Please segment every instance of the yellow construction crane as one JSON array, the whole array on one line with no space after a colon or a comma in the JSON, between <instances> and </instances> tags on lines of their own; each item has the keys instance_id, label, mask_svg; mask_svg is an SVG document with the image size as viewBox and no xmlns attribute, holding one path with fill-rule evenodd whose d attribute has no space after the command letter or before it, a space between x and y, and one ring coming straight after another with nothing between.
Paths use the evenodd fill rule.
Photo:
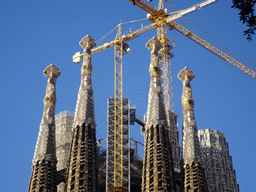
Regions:
<instances>
[{"instance_id":1,"label":"yellow construction crane","mask_svg":"<svg viewBox=\"0 0 256 192\"><path fill-rule=\"evenodd\" d=\"M111 47L115 47L115 114L114 153L115 154L114 161L114 187L110 189L111 192L118 191L126 192L127 188L123 187L123 126L123 108L122 77L122 55L129 51L128 45L125 42L133 39L138 36L151 30L157 28L157 36L162 44L162 49L160 50L161 66L163 72L162 77L164 88L164 96L166 109L167 113L169 110L173 111L173 102L171 72L170 60L172 56L171 51L170 41L167 37L167 27L174 29L222 59L254 79L256 79L256 72L247 66L239 62L201 38L200 36L193 33L184 27L178 24L175 20L200 9L217 1L218 0L207 0L201 3L195 5L187 9L176 12L170 14L164 10L163 4L163 0L160 0L158 6L158 11L141 0L128 0L148 13L147 17L152 23L137 30L129 32L127 35L122 35L121 24L119 24L117 34L115 40L112 41L92 49L92 54L93 54ZM73 61L76 63L80 61L83 53L78 52L73 57Z\"/></svg>"},{"instance_id":2,"label":"yellow construction crane","mask_svg":"<svg viewBox=\"0 0 256 192\"><path fill-rule=\"evenodd\" d=\"M200 36L193 33L184 27L178 24L175 20L182 15L183 16L187 14L195 11L203 7L211 4L217 2L217 0L207 0L199 4L193 6L185 10L181 11L177 14L172 15L172 16L168 14L163 5L163 0L159 0L158 10L153 8L141 0L128 0L132 3L148 13L148 19L152 22L157 25L157 37L161 42L163 47L160 51L161 57L162 70L163 72L162 77L164 89L164 99L167 113L169 109L173 111L173 101L172 84L170 56L167 54L171 55L167 50L169 49L164 47L169 44L169 40L167 37L167 32L166 28L167 26L178 31L179 32L216 55L238 69L253 78L256 79L255 71L247 66L237 61L209 43L201 38Z\"/></svg>"},{"instance_id":3,"label":"yellow construction crane","mask_svg":"<svg viewBox=\"0 0 256 192\"><path fill-rule=\"evenodd\" d=\"M159 52L160 59L159 62L162 72L162 73L161 77L162 81L161 85L163 86L163 92L165 108L166 113L168 118L167 117L167 122L169 127L171 126L170 113L170 109L173 113L174 112L173 93L172 84L171 63L171 57L172 59L173 55L171 52L172 48L173 48L170 43L170 39L167 38L167 25L165 24L158 27L157 28L157 38L160 40L162 47ZM159 0L158 6L158 10L164 10L163 0ZM161 13L166 16L168 15L167 11L165 11Z\"/></svg>"},{"instance_id":4,"label":"yellow construction crane","mask_svg":"<svg viewBox=\"0 0 256 192\"><path fill-rule=\"evenodd\" d=\"M110 192L120 191L123 192L127 191L123 186L123 178L124 172L123 159L123 154L124 150L123 145L123 108L122 75L122 56L126 51L123 46L125 45L121 38L122 34L122 32L121 23L118 28L118 29L115 42L115 80L114 90L115 94L114 99L114 187L110 188Z\"/></svg>"},{"instance_id":5,"label":"yellow construction crane","mask_svg":"<svg viewBox=\"0 0 256 192\"><path fill-rule=\"evenodd\" d=\"M164 87L164 93L168 93L170 96L168 100L167 108L173 111L172 93L170 71L170 66L169 68L171 54L170 53L171 47L168 46L169 40L167 37L167 33L166 26L177 31L211 52L238 69L248 75L254 79L256 79L255 71L249 67L236 60L223 52L206 41L202 39L199 35L193 33L181 25L174 21L175 20L215 2L217 0L208 0L184 10L176 12L170 14L163 10L163 0L159 0L159 9L157 10L151 7L147 4L140 0L128 0L139 7L148 13L148 19L153 23L131 32L126 35L121 36L121 29L119 38L117 38L113 41L109 42L97 47L92 50L92 54L93 54L111 47L120 44L120 42L126 42L135 38L144 33L156 28L158 29L158 37L162 43L163 48L161 54L165 54L162 58L162 65L162 69L166 69L167 77L164 71L162 78L168 80L169 77L169 83L163 83ZM74 62L84 55L78 52L73 57ZM118 24L119 28L121 28L121 24Z\"/></svg>"}]
</instances>

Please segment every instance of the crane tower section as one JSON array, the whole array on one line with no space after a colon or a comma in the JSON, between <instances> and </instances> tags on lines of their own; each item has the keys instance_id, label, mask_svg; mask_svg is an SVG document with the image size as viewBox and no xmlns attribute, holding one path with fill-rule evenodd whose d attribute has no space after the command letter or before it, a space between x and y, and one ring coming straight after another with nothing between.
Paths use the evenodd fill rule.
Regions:
<instances>
[{"instance_id":1,"label":"crane tower section","mask_svg":"<svg viewBox=\"0 0 256 192\"><path fill-rule=\"evenodd\" d=\"M130 151L129 153L130 145L130 141L129 143L130 135L129 131L130 121L130 103L128 98L122 98L122 133L121 134L121 130L117 130L115 126L116 122L114 121L120 122L120 119L116 120L116 109L115 111L116 105L115 98L109 98L108 101L107 129L107 148L106 171L106 192L113 191L120 189L120 191L129 191L130 185ZM118 119L121 115L121 111L118 115ZM122 173L122 186L121 183L121 177L120 179ZM115 184L115 179L117 180ZM120 184L121 185L117 185L117 183ZM122 145L122 148L119 146ZM122 141L121 139L122 136Z\"/></svg>"},{"instance_id":2,"label":"crane tower section","mask_svg":"<svg viewBox=\"0 0 256 192\"><path fill-rule=\"evenodd\" d=\"M112 164L109 168L107 165L107 183L106 190L111 192L120 191L127 191L129 187L129 170L128 172L129 159L124 154L125 147L129 145L129 135L126 134L130 131L124 125L126 120L124 116L125 114L125 110L123 101L122 82L122 55L126 54L129 50L128 44L124 43L122 39L122 29L120 23L117 33L115 41L115 74L114 95L115 93L114 100L114 104L113 139L113 144L111 140L109 144L113 147L113 152L110 148L110 160L106 163ZM113 170L111 169L113 164ZM112 130L110 134L112 134Z\"/></svg>"}]
</instances>

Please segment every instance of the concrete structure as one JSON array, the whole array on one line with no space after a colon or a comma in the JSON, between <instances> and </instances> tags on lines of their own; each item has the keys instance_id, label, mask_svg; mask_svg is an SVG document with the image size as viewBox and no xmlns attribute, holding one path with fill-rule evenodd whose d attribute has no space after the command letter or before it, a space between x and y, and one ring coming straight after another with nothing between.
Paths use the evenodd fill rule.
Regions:
<instances>
[{"instance_id":1,"label":"concrete structure","mask_svg":"<svg viewBox=\"0 0 256 192\"><path fill-rule=\"evenodd\" d=\"M236 180L235 170L233 168L232 159L229 153L229 148L223 133L216 130L207 129L203 130L198 130L198 135L201 146L202 163L206 172L206 177L210 191L213 192L228 192L230 191L235 192L239 192L239 187Z\"/></svg>"},{"instance_id":2,"label":"concrete structure","mask_svg":"<svg viewBox=\"0 0 256 192\"><path fill-rule=\"evenodd\" d=\"M201 192L207 192L208 190L207 182L205 177L205 173L202 164L201 159L200 146L197 132L197 128L195 119L194 110L194 101L192 97L192 91L190 83L195 76L193 72L186 67L178 73L178 77L183 83L182 103L183 113L183 124L182 153L182 157L184 172L184 192L190 192L194 191Z\"/></svg>"},{"instance_id":3,"label":"concrete structure","mask_svg":"<svg viewBox=\"0 0 256 192\"><path fill-rule=\"evenodd\" d=\"M161 46L160 41L154 37L149 40L146 46L151 52L151 61L149 70L151 78L149 94L148 103L146 122L145 128L144 151L143 167L142 176L142 192L146 192L151 191L157 192L161 191L166 192L170 192L175 191L174 179L173 177L174 171L172 160L172 155L168 136L169 134L168 129L167 120L163 98L163 94L161 84L161 71L159 65L159 61L158 52Z\"/></svg>"},{"instance_id":4,"label":"concrete structure","mask_svg":"<svg viewBox=\"0 0 256 192\"><path fill-rule=\"evenodd\" d=\"M34 155L32 170L31 176L28 189L28 192L41 192L46 191L57 192L57 181L56 166L57 162L56 155L55 130L55 121L54 117L55 113L56 95L55 89L56 87L56 80L60 73L59 69L52 64L44 70L44 74L48 79L46 93L44 100L44 109L37 142Z\"/></svg>"},{"instance_id":5,"label":"concrete structure","mask_svg":"<svg viewBox=\"0 0 256 192\"><path fill-rule=\"evenodd\" d=\"M72 126L74 118L74 112L70 111L63 111L56 115L55 114L56 134L56 146L57 166L57 179L58 183L57 188L57 192L64 192L65 188L65 184L67 167L68 161L69 159L70 149L72 138Z\"/></svg>"},{"instance_id":6,"label":"concrete structure","mask_svg":"<svg viewBox=\"0 0 256 192\"><path fill-rule=\"evenodd\" d=\"M94 106L93 92L91 80L92 65L91 60L91 50L96 44L94 40L88 35L80 41L80 45L84 50L84 55L83 62L81 70L81 81L76 107L73 126L73 131L71 148L69 161L67 175L67 192L75 192L82 191L91 192L98 192L98 170L97 155L96 132L96 128Z\"/></svg>"}]
</instances>

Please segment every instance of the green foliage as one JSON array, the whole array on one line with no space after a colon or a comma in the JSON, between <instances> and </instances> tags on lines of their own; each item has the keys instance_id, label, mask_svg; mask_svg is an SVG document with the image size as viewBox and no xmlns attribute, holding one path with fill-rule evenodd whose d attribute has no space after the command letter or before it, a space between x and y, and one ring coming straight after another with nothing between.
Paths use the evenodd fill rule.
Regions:
<instances>
[{"instance_id":1,"label":"green foliage","mask_svg":"<svg viewBox=\"0 0 256 192\"><path fill-rule=\"evenodd\" d=\"M252 39L251 35L253 35L255 34L256 26L256 17L254 14L255 10L254 8L256 1L256 0L232 0L233 4L232 8L235 8L241 11L239 13L240 20L248 26L248 29L244 31L244 35L247 35L247 38L249 42L253 40Z\"/></svg>"}]
</instances>

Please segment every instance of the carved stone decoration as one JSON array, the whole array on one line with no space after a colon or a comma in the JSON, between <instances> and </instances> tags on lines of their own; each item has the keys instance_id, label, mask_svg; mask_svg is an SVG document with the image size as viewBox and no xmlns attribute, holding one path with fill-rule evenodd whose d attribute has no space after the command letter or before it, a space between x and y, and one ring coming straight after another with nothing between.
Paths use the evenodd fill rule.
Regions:
<instances>
[{"instance_id":1,"label":"carved stone decoration","mask_svg":"<svg viewBox=\"0 0 256 192\"><path fill-rule=\"evenodd\" d=\"M156 126L157 124L161 124L162 126L166 126L167 124L165 108L163 100L163 93L161 85L161 79L160 74L161 76L161 70L159 64L159 60L158 51L159 51L161 47L160 42L157 38L153 37L153 38L149 40L146 46L151 52L151 61L149 71L151 76L151 80L149 94L148 105L145 130L146 129L151 128L152 125Z\"/></svg>"},{"instance_id":2,"label":"carved stone decoration","mask_svg":"<svg viewBox=\"0 0 256 192\"><path fill-rule=\"evenodd\" d=\"M76 107L74 119L73 128L74 128L79 125L81 126L84 122L86 125L91 124L92 128L96 128L95 120L94 103L93 96L93 92L91 78L92 67L91 56L91 49L96 45L94 40L93 39L93 38L88 35L87 34L80 42L81 47L84 48L83 65L82 63L81 72L81 80Z\"/></svg>"},{"instance_id":3,"label":"carved stone decoration","mask_svg":"<svg viewBox=\"0 0 256 192\"><path fill-rule=\"evenodd\" d=\"M56 80L60 73L59 69L52 64L44 70L44 74L48 79L46 94L44 100L44 109L37 142L34 155L33 161L32 172L28 190L30 192L49 191L53 191L51 192L57 191L56 184L56 162L57 164L56 155L55 130L55 122L54 118L55 114L56 92L55 85L56 87Z\"/></svg>"},{"instance_id":4,"label":"carved stone decoration","mask_svg":"<svg viewBox=\"0 0 256 192\"><path fill-rule=\"evenodd\" d=\"M204 170L201 163L201 159L200 146L198 136L196 123L194 113L194 101L192 97L192 91L190 83L195 76L193 72L186 67L178 73L178 78L182 81L183 85L182 101L183 115L183 135L182 144L183 148L182 149L183 153L182 156L182 160L184 164L183 168L184 180L184 192L196 191L201 192L207 192L208 190L205 174Z\"/></svg>"},{"instance_id":5,"label":"carved stone decoration","mask_svg":"<svg viewBox=\"0 0 256 192\"><path fill-rule=\"evenodd\" d=\"M163 92L161 86L161 72L159 64L158 52L160 48L160 42L157 38L153 37L145 46L151 51L151 60L150 67L149 71L151 76L151 80L149 94L147 114L145 129L145 140L142 177L142 192L146 192L151 191L157 192L161 191L166 192L172 192L176 191L175 188L173 175L174 171L172 159L172 155L170 145L168 133L166 116L163 98Z\"/></svg>"},{"instance_id":6,"label":"carved stone decoration","mask_svg":"<svg viewBox=\"0 0 256 192\"><path fill-rule=\"evenodd\" d=\"M98 192L98 170L97 155L96 132L96 128L94 106L93 92L91 80L92 65L91 60L91 50L96 44L92 37L88 35L80 41L80 46L84 49L84 53L83 62L81 70L81 82L79 90L75 113L74 117L73 128L73 132L72 139L71 148L67 172L66 191L69 192L85 191L88 192Z\"/></svg>"}]
</instances>

